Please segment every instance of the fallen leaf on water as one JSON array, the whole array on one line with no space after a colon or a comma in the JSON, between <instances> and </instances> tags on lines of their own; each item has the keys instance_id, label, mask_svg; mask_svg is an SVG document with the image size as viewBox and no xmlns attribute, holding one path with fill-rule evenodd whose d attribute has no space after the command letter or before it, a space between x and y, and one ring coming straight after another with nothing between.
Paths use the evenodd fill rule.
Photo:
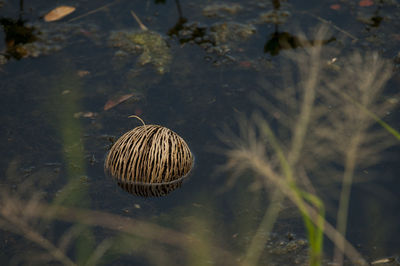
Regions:
<instances>
[{"instance_id":1,"label":"fallen leaf on water","mask_svg":"<svg viewBox=\"0 0 400 266\"><path fill-rule=\"evenodd\" d=\"M97 116L97 113L91 112L76 112L78 113L74 113L74 118L82 118L80 117L89 118L93 118Z\"/></svg>"},{"instance_id":2,"label":"fallen leaf on water","mask_svg":"<svg viewBox=\"0 0 400 266\"><path fill-rule=\"evenodd\" d=\"M75 11L76 8L71 6L60 6L52 10L44 16L44 20L47 22L50 22L58 20L70 14Z\"/></svg>"},{"instance_id":3,"label":"fallen leaf on water","mask_svg":"<svg viewBox=\"0 0 400 266\"><path fill-rule=\"evenodd\" d=\"M104 110L106 111L125 101L133 96L135 94L131 93L133 94L126 94L121 96L117 98L113 98L108 100L104 106Z\"/></svg>"},{"instance_id":4,"label":"fallen leaf on water","mask_svg":"<svg viewBox=\"0 0 400 266\"><path fill-rule=\"evenodd\" d=\"M140 116L142 113L143 115L143 110L139 107L137 107L134 112L135 115Z\"/></svg>"},{"instance_id":5,"label":"fallen leaf on water","mask_svg":"<svg viewBox=\"0 0 400 266\"><path fill-rule=\"evenodd\" d=\"M359 6L364 7L368 7L373 5L375 3L371 0L363 0L359 1Z\"/></svg>"},{"instance_id":6,"label":"fallen leaf on water","mask_svg":"<svg viewBox=\"0 0 400 266\"><path fill-rule=\"evenodd\" d=\"M376 260L372 262L371 261L371 265L383 264L387 264L395 261L397 259L394 257L388 257L390 258L385 258Z\"/></svg>"},{"instance_id":7,"label":"fallen leaf on water","mask_svg":"<svg viewBox=\"0 0 400 266\"><path fill-rule=\"evenodd\" d=\"M86 70L79 70L78 72L77 70L77 74L79 77L83 77L86 76L90 74L90 72Z\"/></svg>"},{"instance_id":8,"label":"fallen leaf on water","mask_svg":"<svg viewBox=\"0 0 400 266\"><path fill-rule=\"evenodd\" d=\"M338 4L332 4L331 6L330 4L330 9L335 10L340 10L341 6Z\"/></svg>"},{"instance_id":9,"label":"fallen leaf on water","mask_svg":"<svg viewBox=\"0 0 400 266\"><path fill-rule=\"evenodd\" d=\"M249 61L241 61L240 60L239 65L245 68L248 68L252 66L252 63Z\"/></svg>"},{"instance_id":10,"label":"fallen leaf on water","mask_svg":"<svg viewBox=\"0 0 400 266\"><path fill-rule=\"evenodd\" d=\"M400 41L400 34L398 34L394 33L393 35L392 33L392 37L395 39L393 40Z\"/></svg>"}]
</instances>

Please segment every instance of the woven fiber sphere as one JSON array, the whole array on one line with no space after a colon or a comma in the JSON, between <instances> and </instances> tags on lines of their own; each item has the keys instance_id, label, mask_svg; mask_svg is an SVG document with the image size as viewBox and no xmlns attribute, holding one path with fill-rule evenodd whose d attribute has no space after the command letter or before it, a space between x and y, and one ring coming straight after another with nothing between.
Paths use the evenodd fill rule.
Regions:
<instances>
[{"instance_id":1,"label":"woven fiber sphere","mask_svg":"<svg viewBox=\"0 0 400 266\"><path fill-rule=\"evenodd\" d=\"M135 128L127 132L116 141L109 152L106 158L104 167L107 174L116 180L121 187L130 193L141 196L163 196L181 186L183 180L187 175L191 169L194 162L193 156L187 144L178 134L167 128L157 125L143 125Z\"/></svg>"}]
</instances>

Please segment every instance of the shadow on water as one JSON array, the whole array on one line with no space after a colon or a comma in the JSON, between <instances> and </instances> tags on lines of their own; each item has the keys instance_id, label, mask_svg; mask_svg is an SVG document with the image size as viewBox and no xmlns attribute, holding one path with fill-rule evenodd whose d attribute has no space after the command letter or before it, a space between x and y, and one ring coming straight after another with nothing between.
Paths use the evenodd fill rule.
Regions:
<instances>
[{"instance_id":1,"label":"shadow on water","mask_svg":"<svg viewBox=\"0 0 400 266\"><path fill-rule=\"evenodd\" d=\"M168 31L167 35L171 37L175 36L179 39L179 43L182 44L193 42L200 45L205 44L216 45L212 40L205 38L207 31L207 26L196 25L196 23L190 23L188 19L183 16L182 8L181 7L180 0L175 0L175 2L178 14L178 20L174 26L170 29Z\"/></svg>"},{"instance_id":2,"label":"shadow on water","mask_svg":"<svg viewBox=\"0 0 400 266\"><path fill-rule=\"evenodd\" d=\"M269 53L273 56L277 55L283 50L289 50L299 48L304 48L308 46L325 45L335 41L336 40L335 36L325 40L305 40L300 37L294 36L287 32L278 32L278 27L276 24L275 32L271 34L264 47L264 52Z\"/></svg>"},{"instance_id":3,"label":"shadow on water","mask_svg":"<svg viewBox=\"0 0 400 266\"><path fill-rule=\"evenodd\" d=\"M37 35L40 34L34 27L26 25L27 21L23 19L23 15L24 11L23 6L24 1L20 0L20 5L19 14L17 19L4 17L0 17L0 24L2 25L5 35L6 51L1 53L6 57L8 61L10 58L14 58L18 60L22 58L26 55L26 52L22 45L26 44L31 43L37 40Z\"/></svg>"},{"instance_id":4,"label":"shadow on water","mask_svg":"<svg viewBox=\"0 0 400 266\"><path fill-rule=\"evenodd\" d=\"M287 15L284 11L280 11L280 1L272 0L273 6L273 10L268 15L269 19L267 21L271 22L274 26L274 31L269 37L266 42L264 46L264 53L269 53L273 56L277 55L283 50L290 50L298 48L305 48L308 46L322 45L326 45L337 40L335 37L331 37L325 40L307 40L303 37L296 36L288 32L279 32L279 25L284 23Z\"/></svg>"}]
</instances>

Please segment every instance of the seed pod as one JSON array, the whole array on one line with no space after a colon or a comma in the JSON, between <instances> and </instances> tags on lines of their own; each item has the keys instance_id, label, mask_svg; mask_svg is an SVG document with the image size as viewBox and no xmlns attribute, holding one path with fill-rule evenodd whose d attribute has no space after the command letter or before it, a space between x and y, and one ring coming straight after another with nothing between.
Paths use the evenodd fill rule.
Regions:
<instances>
[{"instance_id":1,"label":"seed pod","mask_svg":"<svg viewBox=\"0 0 400 266\"><path fill-rule=\"evenodd\" d=\"M167 128L157 125L144 125L137 127L121 136L112 147L107 156L104 167L106 173L117 181L118 185L130 193L141 196L163 196L181 186L183 180L188 174L192 167L194 161L193 156L187 144L179 135Z\"/></svg>"}]
</instances>

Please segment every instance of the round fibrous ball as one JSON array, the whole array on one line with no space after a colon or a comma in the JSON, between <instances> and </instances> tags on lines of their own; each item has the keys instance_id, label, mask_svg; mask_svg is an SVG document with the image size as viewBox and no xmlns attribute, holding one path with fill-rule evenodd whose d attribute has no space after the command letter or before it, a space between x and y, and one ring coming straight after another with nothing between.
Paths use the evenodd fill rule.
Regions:
<instances>
[{"instance_id":1,"label":"round fibrous ball","mask_svg":"<svg viewBox=\"0 0 400 266\"><path fill-rule=\"evenodd\" d=\"M107 174L117 181L118 185L130 193L141 196L163 196L181 186L183 180L188 174L193 166L194 160L193 156L187 144L178 134L167 128L157 125L143 125L135 128L127 132L116 141L109 152L106 158L104 167Z\"/></svg>"}]
</instances>

